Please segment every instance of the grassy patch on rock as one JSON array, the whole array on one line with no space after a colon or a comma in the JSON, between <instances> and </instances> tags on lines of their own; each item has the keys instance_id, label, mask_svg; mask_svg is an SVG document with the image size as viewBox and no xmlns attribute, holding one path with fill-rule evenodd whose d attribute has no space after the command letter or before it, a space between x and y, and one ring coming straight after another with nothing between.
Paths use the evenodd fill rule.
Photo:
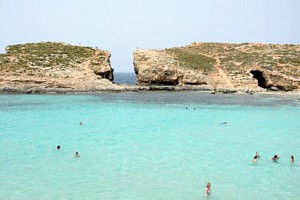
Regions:
<instances>
[{"instance_id":1,"label":"grassy patch on rock","mask_svg":"<svg viewBox=\"0 0 300 200\"><path fill-rule=\"evenodd\" d=\"M300 55L299 45L288 45L266 44L244 43L239 44L223 43L191 43L193 44L183 47L166 49L166 51L174 56L181 66L205 70L203 71L211 70L215 63L215 59L218 59L223 70L225 70L227 74L234 74L238 70L242 74L247 75L251 69L256 66L272 71L277 71L298 78L298 73L294 73L295 71L299 71Z\"/></svg>"},{"instance_id":2,"label":"grassy patch on rock","mask_svg":"<svg viewBox=\"0 0 300 200\"><path fill-rule=\"evenodd\" d=\"M187 68L191 68L204 71L205 72L207 72L213 69L216 62L217 61L213 58L202 55L201 54L185 50L186 49L176 48L169 48L171 49L166 49L168 53L172 54L179 63L180 66L183 67Z\"/></svg>"},{"instance_id":3,"label":"grassy patch on rock","mask_svg":"<svg viewBox=\"0 0 300 200\"><path fill-rule=\"evenodd\" d=\"M14 72L26 74L30 75L35 73L40 74L44 74L45 71L51 71L51 73L62 70L75 68L89 59L93 59L99 61L99 63L103 62L106 55L106 53L96 49L89 47L69 45L68 44L51 42L43 42L39 43L31 43L23 44L11 45L6 48L6 54L0 54L0 68L1 72ZM97 50L97 59L94 55Z\"/></svg>"}]
</instances>

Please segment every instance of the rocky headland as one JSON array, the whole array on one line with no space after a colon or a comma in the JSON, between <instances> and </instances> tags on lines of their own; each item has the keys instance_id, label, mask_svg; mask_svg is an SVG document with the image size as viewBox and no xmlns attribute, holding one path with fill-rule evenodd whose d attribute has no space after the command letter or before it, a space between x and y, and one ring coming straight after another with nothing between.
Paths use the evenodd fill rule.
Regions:
<instances>
[{"instance_id":1,"label":"rocky headland","mask_svg":"<svg viewBox=\"0 0 300 200\"><path fill-rule=\"evenodd\" d=\"M166 86L178 88L178 86L185 88L198 88L204 90L209 90L227 92L248 92L281 91L299 91L300 87L300 45L285 45L267 44L245 43L240 44L218 43L193 43L187 46L160 50L155 49L149 50L140 50L138 49L134 51L134 68L137 78L137 84L155 87Z\"/></svg>"},{"instance_id":2,"label":"rocky headland","mask_svg":"<svg viewBox=\"0 0 300 200\"><path fill-rule=\"evenodd\" d=\"M106 91L110 92L129 91L155 91L159 90L168 91L208 91L228 93L244 92L249 93L273 91L277 93L291 91L299 94L300 88L300 45L284 45L247 43L239 44L217 43L193 43L187 46L171 48L160 50L135 50L133 64L137 79L137 85L113 84L113 69L110 63L110 52L91 47L70 45L64 43L42 42L40 43L33 43L13 45L6 47L6 53L0 55L0 92L9 93L56 93L97 92Z\"/></svg>"},{"instance_id":3,"label":"rocky headland","mask_svg":"<svg viewBox=\"0 0 300 200\"><path fill-rule=\"evenodd\" d=\"M128 87L115 84L113 84L113 69L110 63L110 58L111 54L107 51L100 50L96 48L77 46L62 43L46 42L39 43L32 43L6 46L6 54L0 54L0 91L3 92L29 93L66 92L81 92L104 91L117 91L126 89Z\"/></svg>"}]
</instances>

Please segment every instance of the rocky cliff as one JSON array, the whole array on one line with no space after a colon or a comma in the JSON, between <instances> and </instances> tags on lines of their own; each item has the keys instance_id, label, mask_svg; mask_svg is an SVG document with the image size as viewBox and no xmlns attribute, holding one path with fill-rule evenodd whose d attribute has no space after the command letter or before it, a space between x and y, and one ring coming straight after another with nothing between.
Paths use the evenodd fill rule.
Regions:
<instances>
[{"instance_id":1,"label":"rocky cliff","mask_svg":"<svg viewBox=\"0 0 300 200\"><path fill-rule=\"evenodd\" d=\"M138 84L143 85L195 85L217 90L222 89L249 91L249 90L260 91L268 89L273 90L280 90L287 91L300 89L300 45L286 45L264 44L247 43L239 44L217 43L193 43L188 46L161 50L134 50L134 62L133 62Z\"/></svg>"},{"instance_id":2,"label":"rocky cliff","mask_svg":"<svg viewBox=\"0 0 300 200\"><path fill-rule=\"evenodd\" d=\"M110 88L119 88L111 82L113 79L113 70L110 64L110 53L107 51L99 50L95 48L69 45L70 44L47 42L43 42L41 43L32 43L7 46L5 54L0 54L0 88L2 91L8 90L25 91L23 90L33 91L36 89L54 90L58 89L79 90L98 90Z\"/></svg>"}]
</instances>

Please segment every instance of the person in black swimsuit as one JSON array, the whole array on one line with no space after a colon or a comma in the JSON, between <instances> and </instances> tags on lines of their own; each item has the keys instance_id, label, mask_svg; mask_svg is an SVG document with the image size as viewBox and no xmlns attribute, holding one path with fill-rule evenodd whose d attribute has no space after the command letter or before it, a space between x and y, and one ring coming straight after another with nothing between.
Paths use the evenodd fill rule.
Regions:
<instances>
[{"instance_id":1,"label":"person in black swimsuit","mask_svg":"<svg viewBox=\"0 0 300 200\"><path fill-rule=\"evenodd\" d=\"M278 161L280 157L276 154L270 159L274 162L277 162Z\"/></svg>"},{"instance_id":2,"label":"person in black swimsuit","mask_svg":"<svg viewBox=\"0 0 300 200\"><path fill-rule=\"evenodd\" d=\"M294 163L294 156L292 154L290 159L292 164Z\"/></svg>"},{"instance_id":3,"label":"person in black swimsuit","mask_svg":"<svg viewBox=\"0 0 300 200\"><path fill-rule=\"evenodd\" d=\"M258 152L257 151L253 159L254 164L255 163L258 161L256 160L260 158L260 156Z\"/></svg>"}]
</instances>

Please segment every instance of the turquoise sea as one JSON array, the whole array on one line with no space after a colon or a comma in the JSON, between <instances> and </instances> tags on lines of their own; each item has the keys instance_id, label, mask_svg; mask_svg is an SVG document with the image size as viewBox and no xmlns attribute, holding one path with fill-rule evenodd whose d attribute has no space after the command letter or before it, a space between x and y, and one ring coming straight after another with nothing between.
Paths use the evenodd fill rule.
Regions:
<instances>
[{"instance_id":1,"label":"turquoise sea","mask_svg":"<svg viewBox=\"0 0 300 200\"><path fill-rule=\"evenodd\" d=\"M4 94L0 95L0 199L11 200L29 199L36 200L68 199L75 200L190 200L206 199L204 191L207 181L212 183L212 192L208 199L253 200L262 199L266 200L287 199L295 200L300 198L300 96L244 95L216 95L193 92L140 92L132 93L74 95L14 95ZM261 157L255 165L251 160L257 150ZM279 163L274 163L269 159L275 154L280 154ZM290 164L290 154L295 155L295 164ZM73 157L75 151L79 152L80 158ZM56 150L57 145L61 145L61 150Z\"/></svg>"}]
</instances>

